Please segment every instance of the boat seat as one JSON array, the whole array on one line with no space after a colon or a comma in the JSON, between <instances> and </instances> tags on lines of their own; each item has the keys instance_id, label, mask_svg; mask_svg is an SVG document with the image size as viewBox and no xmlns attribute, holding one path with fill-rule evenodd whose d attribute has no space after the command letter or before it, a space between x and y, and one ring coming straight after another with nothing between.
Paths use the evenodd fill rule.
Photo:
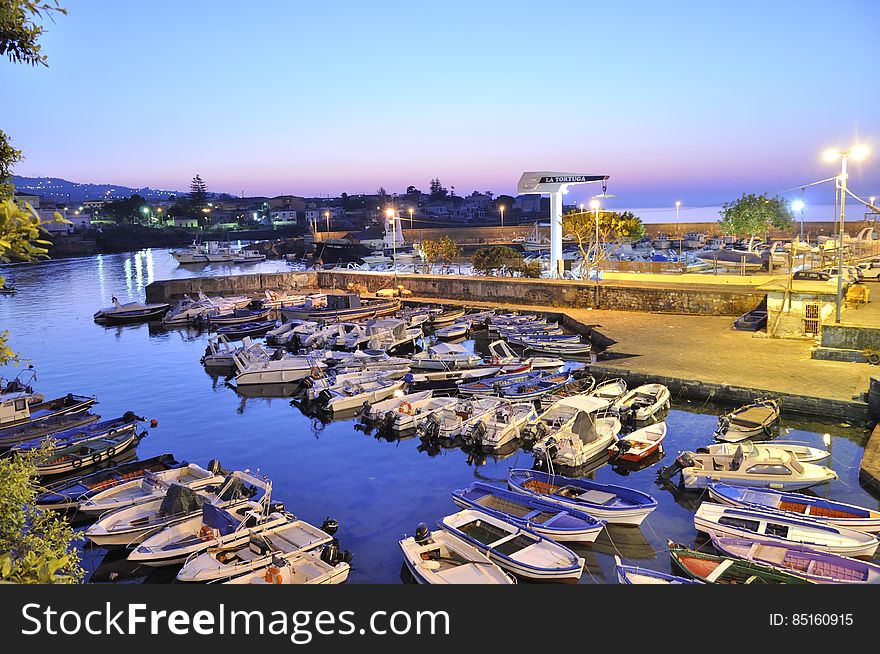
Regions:
<instances>
[{"instance_id":1,"label":"boat seat","mask_svg":"<svg viewBox=\"0 0 880 654\"><path fill-rule=\"evenodd\" d=\"M720 564L706 577L706 582L713 583L733 564L733 560L727 559Z\"/></svg>"}]
</instances>

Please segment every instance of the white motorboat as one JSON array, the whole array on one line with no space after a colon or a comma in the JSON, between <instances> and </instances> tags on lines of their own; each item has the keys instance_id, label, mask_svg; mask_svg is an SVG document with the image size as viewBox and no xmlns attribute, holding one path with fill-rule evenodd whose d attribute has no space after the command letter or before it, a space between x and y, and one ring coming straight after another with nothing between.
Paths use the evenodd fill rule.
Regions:
<instances>
[{"instance_id":1,"label":"white motorboat","mask_svg":"<svg viewBox=\"0 0 880 654\"><path fill-rule=\"evenodd\" d=\"M814 550L856 558L871 558L880 543L875 535L839 526L819 522L811 519L793 516L782 513L722 505L703 501L694 516L694 525L697 530L708 534L714 538L744 538L763 543L776 543L786 545L802 545Z\"/></svg>"},{"instance_id":2,"label":"white motorboat","mask_svg":"<svg viewBox=\"0 0 880 654\"><path fill-rule=\"evenodd\" d=\"M220 469L218 464L210 466L211 470L207 470L196 464L191 463L185 466L156 472L147 471L142 476L109 488L81 501L78 508L85 514L98 515L163 497L172 484L178 484L196 490L212 485L223 483L225 477L216 473Z\"/></svg>"},{"instance_id":3,"label":"white motorboat","mask_svg":"<svg viewBox=\"0 0 880 654\"><path fill-rule=\"evenodd\" d=\"M420 524L414 537L409 537L399 541L406 566L416 581L421 584L513 584L517 582L476 548L442 530L430 532L425 524Z\"/></svg>"},{"instance_id":4,"label":"white motorboat","mask_svg":"<svg viewBox=\"0 0 880 654\"><path fill-rule=\"evenodd\" d=\"M379 378L372 381L356 382L347 382L330 390L325 390L321 397L325 402L325 408L334 413L358 409L365 402L371 403L380 401L392 396L398 391L403 392L405 385L404 380L395 380L387 378Z\"/></svg>"},{"instance_id":5,"label":"white motorboat","mask_svg":"<svg viewBox=\"0 0 880 654\"><path fill-rule=\"evenodd\" d=\"M223 297L210 297L199 291L195 300L186 294L167 312L162 321L167 326L184 325L203 322L211 315L215 315L229 313L247 306L252 301L245 296Z\"/></svg>"},{"instance_id":6,"label":"white motorboat","mask_svg":"<svg viewBox=\"0 0 880 654\"><path fill-rule=\"evenodd\" d=\"M404 416L412 416L433 398L433 390L426 390L412 393L396 395L391 398L373 404L365 403L359 416L366 422L374 422L385 421L389 413L394 414L398 413Z\"/></svg>"},{"instance_id":7,"label":"white motorboat","mask_svg":"<svg viewBox=\"0 0 880 654\"><path fill-rule=\"evenodd\" d=\"M284 323L266 333L266 344L286 347L297 343L297 339L304 333L313 333L320 328L319 324L312 321L293 320Z\"/></svg>"},{"instance_id":8,"label":"white motorboat","mask_svg":"<svg viewBox=\"0 0 880 654\"><path fill-rule=\"evenodd\" d=\"M301 380L311 375L320 375L325 364L315 357L305 356L285 356L281 358L271 358L253 349L249 349L232 357L236 369L235 382L238 386L253 385L284 384Z\"/></svg>"},{"instance_id":9,"label":"white motorboat","mask_svg":"<svg viewBox=\"0 0 880 654\"><path fill-rule=\"evenodd\" d=\"M690 489L702 489L712 482L720 482L735 486L747 486L780 490L798 490L837 479L837 473L828 467L807 463L801 463L796 457L785 451L772 452L758 448L746 450L740 446L730 455L717 455L695 452L681 452L672 468L678 467L681 471L683 486Z\"/></svg>"},{"instance_id":10,"label":"white motorboat","mask_svg":"<svg viewBox=\"0 0 880 654\"><path fill-rule=\"evenodd\" d=\"M235 368L235 356L239 356L247 352L253 352L255 357L260 358L264 357L271 359L277 355L275 348L266 348L262 344L253 342L249 336L244 337L241 341L231 342L225 334L219 333L208 338L208 345L201 361L208 368Z\"/></svg>"},{"instance_id":11,"label":"white motorboat","mask_svg":"<svg viewBox=\"0 0 880 654\"><path fill-rule=\"evenodd\" d=\"M274 557L272 565L222 581L226 584L339 584L346 582L352 566L348 561L342 560L335 563L328 563L326 552L331 552L333 547L329 545L319 550L311 550L302 552L290 558Z\"/></svg>"},{"instance_id":12,"label":"white motorboat","mask_svg":"<svg viewBox=\"0 0 880 654\"><path fill-rule=\"evenodd\" d=\"M476 367L483 363L482 358L459 345L450 343L439 343L429 347L426 351L415 354L411 359L413 368L417 370L456 370Z\"/></svg>"},{"instance_id":13,"label":"white motorboat","mask_svg":"<svg viewBox=\"0 0 880 654\"><path fill-rule=\"evenodd\" d=\"M571 423L579 413L595 414L607 412L610 406L609 400L595 397L591 395L581 394L559 398L534 419L527 429L527 435L534 440L541 440L544 436L557 432L567 424Z\"/></svg>"},{"instance_id":14,"label":"white motorboat","mask_svg":"<svg viewBox=\"0 0 880 654\"><path fill-rule=\"evenodd\" d=\"M382 380L397 380L403 378L409 371L409 366L399 366L372 370L356 370L349 372L342 372L336 373L331 370L319 377L309 376L302 381L306 385L305 396L308 401L315 401L322 397L329 397L336 391L349 387Z\"/></svg>"},{"instance_id":15,"label":"white motorboat","mask_svg":"<svg viewBox=\"0 0 880 654\"><path fill-rule=\"evenodd\" d=\"M207 250L206 246L195 241L184 250L174 250L170 251L170 255L181 265L198 264L208 263L206 254Z\"/></svg>"},{"instance_id":16,"label":"white motorboat","mask_svg":"<svg viewBox=\"0 0 880 654\"><path fill-rule=\"evenodd\" d=\"M516 403L504 402L496 408L494 412L486 415L484 420L474 424L467 433L463 434L465 441L489 450L498 450L519 437L523 427L536 418L535 406L530 402L520 402Z\"/></svg>"},{"instance_id":17,"label":"white motorboat","mask_svg":"<svg viewBox=\"0 0 880 654\"><path fill-rule=\"evenodd\" d=\"M606 456L609 447L615 443L621 428L620 420L613 416L599 417L595 414L581 411L573 419L558 430L549 434L542 440L534 444L532 451L536 458L547 465L571 468L578 468Z\"/></svg>"},{"instance_id":18,"label":"white motorboat","mask_svg":"<svg viewBox=\"0 0 880 654\"><path fill-rule=\"evenodd\" d=\"M725 415L719 417L718 424L715 434L716 439L729 442L739 442L749 438L762 435L766 437L770 435L772 425L779 419L780 413L779 403L774 399L767 398L739 408Z\"/></svg>"},{"instance_id":19,"label":"white motorboat","mask_svg":"<svg viewBox=\"0 0 880 654\"><path fill-rule=\"evenodd\" d=\"M171 306L167 303L145 303L138 301L134 301L126 303L120 303L117 297L112 297L113 305L109 307L99 309L93 316L95 322L110 324L121 324L157 320L163 316Z\"/></svg>"},{"instance_id":20,"label":"white motorboat","mask_svg":"<svg viewBox=\"0 0 880 654\"><path fill-rule=\"evenodd\" d=\"M424 399L411 401L405 400L399 403L396 408L384 409L384 413L379 414L380 408L385 406L389 403L395 403L408 396L391 399L373 405L373 415L377 415L375 421L380 422L382 427L392 432L400 433L415 429L421 421L445 408L455 405L459 401L453 397L431 397ZM411 394L410 397L418 396L424 393L434 393L429 390Z\"/></svg>"},{"instance_id":21,"label":"white motorboat","mask_svg":"<svg viewBox=\"0 0 880 654\"><path fill-rule=\"evenodd\" d=\"M267 255L256 250L242 249L237 251L233 250L233 263L240 264L244 264L260 262L266 260Z\"/></svg>"},{"instance_id":22,"label":"white motorboat","mask_svg":"<svg viewBox=\"0 0 880 654\"><path fill-rule=\"evenodd\" d=\"M205 582L232 578L259 570L263 570L280 562L294 558L304 552L317 549L333 541L332 535L308 523L288 514L285 520L266 529L251 533L247 542L207 551L188 559L176 576L178 581L187 582Z\"/></svg>"},{"instance_id":23,"label":"white motorboat","mask_svg":"<svg viewBox=\"0 0 880 654\"><path fill-rule=\"evenodd\" d=\"M465 509L442 519L438 524L446 532L483 552L492 561L505 570L521 577L537 581L576 582L581 578L585 561L569 548L529 530L524 529L490 514L474 509Z\"/></svg>"},{"instance_id":24,"label":"white motorboat","mask_svg":"<svg viewBox=\"0 0 880 654\"><path fill-rule=\"evenodd\" d=\"M626 394L627 386L625 380L619 378L605 381L596 385L594 389L588 395L607 400L611 403L613 403Z\"/></svg>"},{"instance_id":25,"label":"white motorboat","mask_svg":"<svg viewBox=\"0 0 880 654\"><path fill-rule=\"evenodd\" d=\"M135 505L106 513L84 531L84 535L95 544L103 546L136 544L165 528L186 520L201 509L202 504L210 502L220 508L230 508L246 502L262 489L265 494L268 482L247 472L237 471L227 477L224 483L205 487L197 491L178 484L172 484L164 495Z\"/></svg>"},{"instance_id":26,"label":"white motorboat","mask_svg":"<svg viewBox=\"0 0 880 654\"><path fill-rule=\"evenodd\" d=\"M780 441L746 441L739 443L715 443L699 448L698 453L706 452L714 456L733 456L738 447L742 447L747 456L781 457L783 453L787 453L801 463L819 463L830 457L829 451L807 445L808 444Z\"/></svg>"},{"instance_id":27,"label":"white motorboat","mask_svg":"<svg viewBox=\"0 0 880 654\"><path fill-rule=\"evenodd\" d=\"M566 363L561 358L555 357L538 356L523 358L516 354L504 340L495 340L490 343L488 347L491 355L487 362L493 365L503 364L506 368L513 366L520 367L530 363L532 370L551 369L559 369Z\"/></svg>"},{"instance_id":28,"label":"white motorboat","mask_svg":"<svg viewBox=\"0 0 880 654\"><path fill-rule=\"evenodd\" d=\"M424 418L418 421L417 428L424 438L452 441L470 431L475 425L488 419L505 401L500 398L492 397L487 397L478 399L458 400L454 403L450 403L431 413Z\"/></svg>"},{"instance_id":29,"label":"white motorboat","mask_svg":"<svg viewBox=\"0 0 880 654\"><path fill-rule=\"evenodd\" d=\"M346 372L358 370L374 370L388 368L393 368L410 365L410 358L392 356L383 350L361 349L350 352L327 350L322 353L315 353L316 356L320 356L332 371Z\"/></svg>"},{"instance_id":30,"label":"white motorboat","mask_svg":"<svg viewBox=\"0 0 880 654\"><path fill-rule=\"evenodd\" d=\"M625 418L639 422L655 419L658 415L670 408L671 404L671 397L668 388L661 384L652 383L641 385L629 391L612 405L611 411L621 418Z\"/></svg>"},{"instance_id":31,"label":"white motorboat","mask_svg":"<svg viewBox=\"0 0 880 654\"><path fill-rule=\"evenodd\" d=\"M375 318L363 324L353 324L352 328L344 335L334 340L328 340L329 345L346 349L355 349L364 348L389 352L398 348L414 345L416 340L423 336L422 329L418 327L408 327L405 321L393 318Z\"/></svg>"}]
</instances>

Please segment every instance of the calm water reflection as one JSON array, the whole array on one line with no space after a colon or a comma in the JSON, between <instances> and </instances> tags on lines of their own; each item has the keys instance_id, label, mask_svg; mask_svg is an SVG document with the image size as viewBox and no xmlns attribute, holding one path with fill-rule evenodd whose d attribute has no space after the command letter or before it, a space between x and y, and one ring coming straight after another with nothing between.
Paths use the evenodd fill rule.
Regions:
<instances>
[{"instance_id":1,"label":"calm water reflection","mask_svg":"<svg viewBox=\"0 0 880 654\"><path fill-rule=\"evenodd\" d=\"M401 557L396 542L404 533L411 534L420 520L432 524L455 509L448 492L478 479L503 484L509 467L531 467L531 455L518 450L506 456L473 457L458 449L427 450L416 437L397 441L360 428L351 420L325 423L302 414L283 397L240 396L221 379L210 377L199 362L207 342L207 334L185 330L166 331L155 326L98 327L91 316L115 294L122 301L144 298L144 286L157 279L210 274L264 272L288 269L285 262L270 261L244 266L207 265L201 268L180 268L164 249L4 267L0 270L20 291L15 297L0 297L0 328L10 330L13 346L37 367L39 388L49 396L74 392L98 395L97 412L108 419L130 409L160 423L139 446L140 457L168 452L203 465L216 457L228 468L249 468L272 476L275 497L297 515L318 525L328 515L339 520L341 545L355 554L350 582L400 582ZM709 442L720 408L685 402L668 414L667 458L641 470L615 469L605 464L592 474L597 480L628 485L653 494L661 505L639 529L616 527L605 531L594 545L578 548L588 565L582 582L613 582L613 554L661 570L669 570L666 539L692 544L697 539L691 518L701 496L657 487L656 466L669 463L678 450L695 448ZM813 490L817 494L877 508L880 504L859 486L857 476L864 432L852 427L787 420L781 429L791 438L822 446L824 433L829 433L834 467L841 479ZM94 581L107 580L118 565L119 555L106 557L102 548L85 548L85 561L90 570L99 569ZM173 578L173 570L152 576L152 581Z\"/></svg>"}]
</instances>

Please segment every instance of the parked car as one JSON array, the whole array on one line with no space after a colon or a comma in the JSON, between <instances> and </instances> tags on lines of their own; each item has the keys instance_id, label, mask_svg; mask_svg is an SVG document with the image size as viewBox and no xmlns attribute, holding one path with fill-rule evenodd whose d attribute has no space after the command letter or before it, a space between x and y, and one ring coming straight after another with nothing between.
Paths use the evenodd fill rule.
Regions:
<instances>
[{"instance_id":1,"label":"parked car","mask_svg":"<svg viewBox=\"0 0 880 654\"><path fill-rule=\"evenodd\" d=\"M880 281L880 260L875 260L873 261L865 261L858 264L858 267L861 272L863 279L868 280Z\"/></svg>"},{"instance_id":2,"label":"parked car","mask_svg":"<svg viewBox=\"0 0 880 654\"><path fill-rule=\"evenodd\" d=\"M852 284L859 283L862 279L861 271L856 266L843 266L843 278L845 283ZM838 272L837 266L824 269L833 278L837 276Z\"/></svg>"},{"instance_id":3,"label":"parked car","mask_svg":"<svg viewBox=\"0 0 880 654\"><path fill-rule=\"evenodd\" d=\"M827 271L821 270L813 270L801 270L794 273L793 278L796 281L808 280L811 281L824 281L826 282L831 281L832 277Z\"/></svg>"}]
</instances>

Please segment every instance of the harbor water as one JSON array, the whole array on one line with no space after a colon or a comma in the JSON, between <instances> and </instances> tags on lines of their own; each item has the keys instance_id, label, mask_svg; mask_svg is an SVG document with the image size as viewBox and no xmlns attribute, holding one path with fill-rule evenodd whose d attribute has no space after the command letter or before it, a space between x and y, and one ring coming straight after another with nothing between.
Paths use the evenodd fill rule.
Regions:
<instances>
[{"instance_id":1,"label":"harbor water","mask_svg":"<svg viewBox=\"0 0 880 654\"><path fill-rule=\"evenodd\" d=\"M95 411L106 420L130 411L159 423L137 447L142 459L164 452L204 466L215 458L228 470L248 468L273 480L273 498L299 517L319 526L327 516L338 519L340 546L353 552L353 568L348 583L400 583L403 563L397 541L424 521L434 529L439 518L456 511L449 492L479 480L504 485L510 467L532 467L534 458L521 449L504 456L475 457L459 449L428 450L418 438L389 439L350 420L327 422L303 414L287 397L242 396L222 378L211 377L200 362L210 334L190 329L164 329L156 325L100 326L91 317L98 308L111 305L113 295L123 302L143 298L145 285L155 280L185 276L278 271L289 269L283 260L239 266L218 264L192 268L180 268L165 249L36 263L0 266L0 274L19 289L16 296L0 296L0 330L8 330L12 347L37 370L37 389L50 398L71 392L98 396ZM718 414L731 408L675 401L668 417L664 459L640 470L603 464L588 474L599 481L629 486L653 494L660 506L639 528L610 526L594 544L574 547L588 564L581 583L614 583L614 554L627 562L669 572L668 539L690 545L699 542L692 518L702 495L658 485L657 467L670 464L678 451L695 449L711 442ZM779 430L786 437L830 450L839 479L811 490L814 494L878 509L880 502L858 485L858 467L866 434L863 427L813 421L784 416ZM170 581L177 569L150 572L125 565L124 553L80 543L89 581ZM466 341L464 345L482 350L486 342ZM7 367L0 375L12 377L17 368Z\"/></svg>"}]
</instances>

